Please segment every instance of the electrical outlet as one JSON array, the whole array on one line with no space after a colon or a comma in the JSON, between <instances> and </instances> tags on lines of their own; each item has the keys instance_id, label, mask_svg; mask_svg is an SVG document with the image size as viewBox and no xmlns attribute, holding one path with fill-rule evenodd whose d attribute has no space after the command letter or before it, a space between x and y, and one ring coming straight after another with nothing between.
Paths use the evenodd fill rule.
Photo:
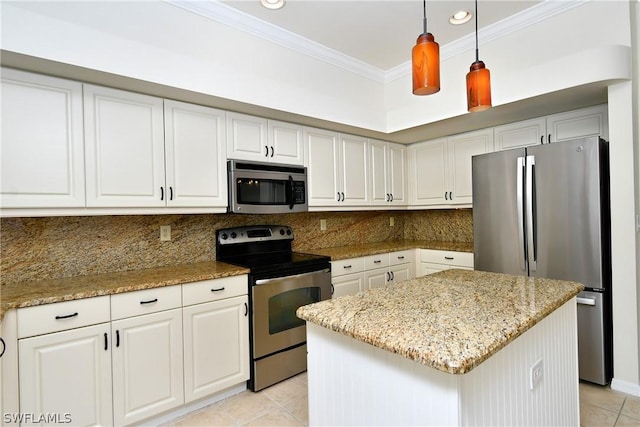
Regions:
<instances>
[{"instance_id":1,"label":"electrical outlet","mask_svg":"<svg viewBox=\"0 0 640 427\"><path fill-rule=\"evenodd\" d=\"M171 228L170 224L165 226L161 226L160 229L160 240L163 241L171 241Z\"/></svg>"},{"instance_id":2,"label":"electrical outlet","mask_svg":"<svg viewBox=\"0 0 640 427\"><path fill-rule=\"evenodd\" d=\"M326 219L321 219L320 222L320 229L321 231L325 231L327 230L327 226Z\"/></svg>"},{"instance_id":3,"label":"electrical outlet","mask_svg":"<svg viewBox=\"0 0 640 427\"><path fill-rule=\"evenodd\" d=\"M390 217L389 220L389 224L392 228L395 224L395 222L394 217Z\"/></svg>"},{"instance_id":4,"label":"electrical outlet","mask_svg":"<svg viewBox=\"0 0 640 427\"><path fill-rule=\"evenodd\" d=\"M539 384L543 377L543 363L542 359L537 360L530 368L530 390L532 390Z\"/></svg>"}]
</instances>

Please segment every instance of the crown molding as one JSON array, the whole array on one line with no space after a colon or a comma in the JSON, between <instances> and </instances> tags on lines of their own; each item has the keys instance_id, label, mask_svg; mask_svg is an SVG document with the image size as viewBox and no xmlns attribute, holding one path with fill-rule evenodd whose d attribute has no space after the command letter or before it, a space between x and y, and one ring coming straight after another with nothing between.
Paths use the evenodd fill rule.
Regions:
<instances>
[{"instance_id":1,"label":"crown molding","mask_svg":"<svg viewBox=\"0 0 640 427\"><path fill-rule=\"evenodd\" d=\"M377 82L384 84L409 75L411 71L410 60L386 71L332 49L287 30L256 18L248 14L216 1L162 0L171 5L256 36L290 49L352 72ZM478 30L478 36L484 44L495 40L593 0L546 0L523 11ZM461 53L475 48L475 34L472 33L441 47L440 60L445 60Z\"/></svg>"}]
</instances>

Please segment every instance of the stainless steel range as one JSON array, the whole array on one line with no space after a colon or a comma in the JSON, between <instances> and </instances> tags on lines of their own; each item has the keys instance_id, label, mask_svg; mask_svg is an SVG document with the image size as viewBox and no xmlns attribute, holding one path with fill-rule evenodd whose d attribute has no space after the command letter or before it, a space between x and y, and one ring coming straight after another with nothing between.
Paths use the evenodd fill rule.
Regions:
<instances>
[{"instance_id":1,"label":"stainless steel range","mask_svg":"<svg viewBox=\"0 0 640 427\"><path fill-rule=\"evenodd\" d=\"M294 314L300 306L331 298L331 273L329 257L292 252L293 231L290 227L278 225L258 225L217 230L216 236L217 260L249 268L249 296L251 317L250 328L251 363L249 386L255 392L306 370L306 324Z\"/></svg>"}]
</instances>

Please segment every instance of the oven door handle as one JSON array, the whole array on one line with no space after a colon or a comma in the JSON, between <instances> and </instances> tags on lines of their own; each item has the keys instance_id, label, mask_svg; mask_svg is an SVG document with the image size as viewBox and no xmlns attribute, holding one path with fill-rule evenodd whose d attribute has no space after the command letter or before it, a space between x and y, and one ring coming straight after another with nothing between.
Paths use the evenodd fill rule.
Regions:
<instances>
[{"instance_id":1,"label":"oven door handle","mask_svg":"<svg viewBox=\"0 0 640 427\"><path fill-rule=\"evenodd\" d=\"M330 272L329 268L324 269L295 275L265 279L259 279L255 281L256 285L262 285L274 282L283 280L284 278L289 279L296 279L320 273L325 273Z\"/></svg>"}]
</instances>

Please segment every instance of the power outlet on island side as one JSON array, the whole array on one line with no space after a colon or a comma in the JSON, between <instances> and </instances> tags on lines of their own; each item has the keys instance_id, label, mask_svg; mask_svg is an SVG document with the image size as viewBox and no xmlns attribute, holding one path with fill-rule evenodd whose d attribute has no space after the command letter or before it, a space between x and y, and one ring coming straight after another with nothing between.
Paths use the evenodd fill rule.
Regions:
<instances>
[{"instance_id":1,"label":"power outlet on island side","mask_svg":"<svg viewBox=\"0 0 640 427\"><path fill-rule=\"evenodd\" d=\"M538 385L541 381L543 377L543 360L539 358L530 368L530 373L529 377L530 381L530 390L534 390Z\"/></svg>"}]
</instances>

